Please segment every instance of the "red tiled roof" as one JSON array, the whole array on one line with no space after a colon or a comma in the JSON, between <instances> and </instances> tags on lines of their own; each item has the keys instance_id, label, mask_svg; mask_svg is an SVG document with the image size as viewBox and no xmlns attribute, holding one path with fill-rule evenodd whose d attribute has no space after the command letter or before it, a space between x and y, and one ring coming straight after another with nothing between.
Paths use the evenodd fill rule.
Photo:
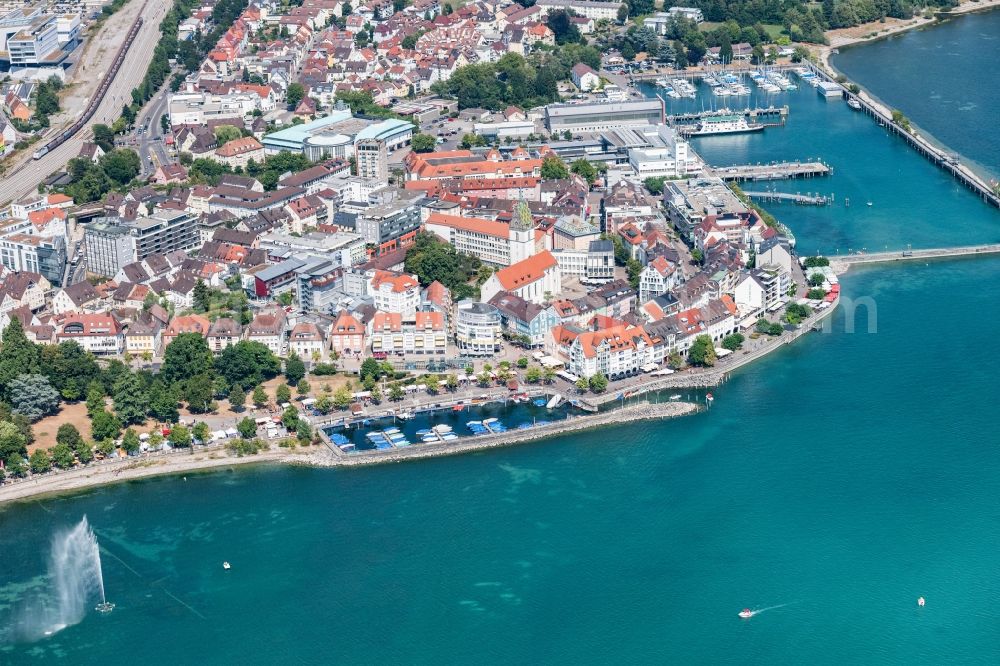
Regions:
<instances>
[{"instance_id":1,"label":"red tiled roof","mask_svg":"<svg viewBox=\"0 0 1000 666\"><path fill-rule=\"evenodd\" d=\"M497 271L495 275L503 288L508 291L512 291L542 278L548 270L557 266L557 262L553 255L547 249L517 263Z\"/></svg>"},{"instance_id":2,"label":"red tiled roof","mask_svg":"<svg viewBox=\"0 0 1000 666\"><path fill-rule=\"evenodd\" d=\"M440 213L432 213L428 218L427 223L454 228L506 239L510 233L508 225L498 222L479 218L448 215Z\"/></svg>"}]
</instances>

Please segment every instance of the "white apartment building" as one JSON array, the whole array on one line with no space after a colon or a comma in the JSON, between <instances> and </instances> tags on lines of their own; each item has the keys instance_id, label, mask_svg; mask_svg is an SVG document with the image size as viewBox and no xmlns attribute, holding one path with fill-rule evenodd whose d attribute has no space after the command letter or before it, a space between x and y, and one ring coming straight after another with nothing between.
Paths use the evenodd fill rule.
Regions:
<instances>
[{"instance_id":1,"label":"white apartment building","mask_svg":"<svg viewBox=\"0 0 1000 666\"><path fill-rule=\"evenodd\" d=\"M475 256L485 263L497 266L509 266L511 257L510 228L505 223L477 218L456 216L432 212L425 222L425 229L453 245L458 252Z\"/></svg>"},{"instance_id":2,"label":"white apartment building","mask_svg":"<svg viewBox=\"0 0 1000 666\"><path fill-rule=\"evenodd\" d=\"M615 2L608 2L585 0L538 0L535 5L541 9L543 15L547 16L549 12L559 9L573 10L577 15L597 21L603 19L613 21L617 20L618 9L625 3Z\"/></svg>"},{"instance_id":3,"label":"white apartment building","mask_svg":"<svg viewBox=\"0 0 1000 666\"><path fill-rule=\"evenodd\" d=\"M415 313L420 303L420 288L418 280L414 276L406 275L400 275L387 271L376 270L371 278L369 292L373 297L375 308L380 311L399 314L409 316Z\"/></svg>"}]
</instances>

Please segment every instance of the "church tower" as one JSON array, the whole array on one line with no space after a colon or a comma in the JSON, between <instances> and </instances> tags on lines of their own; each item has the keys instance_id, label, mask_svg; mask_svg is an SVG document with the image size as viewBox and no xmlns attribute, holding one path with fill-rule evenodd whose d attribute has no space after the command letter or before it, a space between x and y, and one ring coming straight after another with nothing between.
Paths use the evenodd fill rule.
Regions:
<instances>
[{"instance_id":1,"label":"church tower","mask_svg":"<svg viewBox=\"0 0 1000 666\"><path fill-rule=\"evenodd\" d=\"M514 209L509 229L510 262L511 266L535 254L534 231L534 221L527 203L522 196Z\"/></svg>"}]
</instances>

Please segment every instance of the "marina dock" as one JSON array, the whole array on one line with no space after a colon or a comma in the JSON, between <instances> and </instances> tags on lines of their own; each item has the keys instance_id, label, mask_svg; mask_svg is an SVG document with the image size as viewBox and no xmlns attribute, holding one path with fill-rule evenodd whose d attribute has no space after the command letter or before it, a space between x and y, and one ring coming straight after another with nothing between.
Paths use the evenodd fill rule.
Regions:
<instances>
[{"instance_id":1,"label":"marina dock","mask_svg":"<svg viewBox=\"0 0 1000 666\"><path fill-rule=\"evenodd\" d=\"M726 167L712 167L706 169L706 174L720 178L726 181L759 181L817 177L829 175L832 171L831 167L820 161L814 162L786 162L766 164L746 165L737 165Z\"/></svg>"},{"instance_id":2,"label":"marina dock","mask_svg":"<svg viewBox=\"0 0 1000 666\"><path fill-rule=\"evenodd\" d=\"M828 197L824 195L795 194L779 192L761 191L750 191L744 190L744 194L752 198L765 202L790 202L801 205L809 205L824 206L832 203L832 197Z\"/></svg>"}]
</instances>

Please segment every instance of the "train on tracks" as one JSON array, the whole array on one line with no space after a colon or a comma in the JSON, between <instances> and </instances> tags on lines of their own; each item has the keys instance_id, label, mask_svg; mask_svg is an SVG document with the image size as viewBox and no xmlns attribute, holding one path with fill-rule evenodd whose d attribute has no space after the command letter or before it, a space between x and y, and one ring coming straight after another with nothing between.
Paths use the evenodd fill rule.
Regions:
<instances>
[{"instance_id":1,"label":"train on tracks","mask_svg":"<svg viewBox=\"0 0 1000 666\"><path fill-rule=\"evenodd\" d=\"M90 120L96 112L98 107L107 93L110 86L122 64L143 23L143 19L140 15L131 27L110 68L82 114L72 125L64 130L56 137L33 153L33 159L37 160L53 150L79 132Z\"/></svg>"}]
</instances>

